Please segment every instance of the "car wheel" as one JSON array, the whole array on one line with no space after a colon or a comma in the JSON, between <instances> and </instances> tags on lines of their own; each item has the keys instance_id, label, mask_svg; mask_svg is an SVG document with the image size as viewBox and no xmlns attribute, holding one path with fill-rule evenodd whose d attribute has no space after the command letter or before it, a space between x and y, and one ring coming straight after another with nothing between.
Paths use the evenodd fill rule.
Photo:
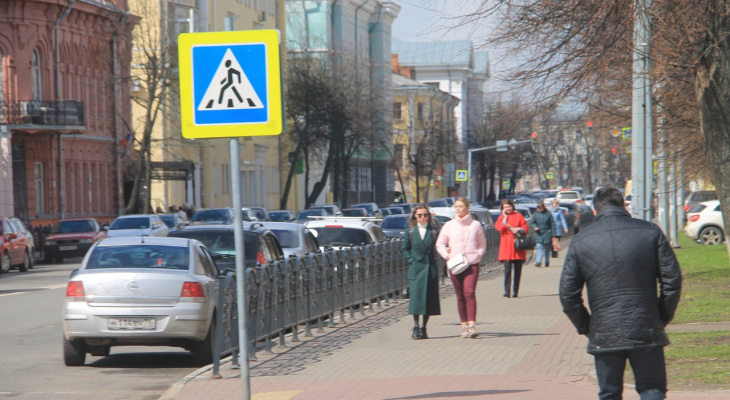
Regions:
<instances>
[{"instance_id":1,"label":"car wheel","mask_svg":"<svg viewBox=\"0 0 730 400\"><path fill-rule=\"evenodd\" d=\"M19 265L18 268L20 272L27 272L30 264L29 259L27 251L24 255L22 264Z\"/></svg>"},{"instance_id":2,"label":"car wheel","mask_svg":"<svg viewBox=\"0 0 730 400\"><path fill-rule=\"evenodd\" d=\"M706 227L702 229L699 235L700 243L704 245L718 245L722 243L724 238L723 232L720 228L716 227Z\"/></svg>"},{"instance_id":3,"label":"car wheel","mask_svg":"<svg viewBox=\"0 0 730 400\"><path fill-rule=\"evenodd\" d=\"M70 341L64 337L63 342L63 348L64 362L66 366L83 366L85 362L86 352L86 347L83 341L78 339Z\"/></svg>"},{"instance_id":4,"label":"car wheel","mask_svg":"<svg viewBox=\"0 0 730 400\"><path fill-rule=\"evenodd\" d=\"M35 261L33 251L29 251L28 253L29 259L29 267L30 269L34 268Z\"/></svg>"},{"instance_id":5,"label":"car wheel","mask_svg":"<svg viewBox=\"0 0 730 400\"><path fill-rule=\"evenodd\" d=\"M214 317L209 329L208 334L204 340L199 342L194 342L191 349L196 364L205 365L211 364L213 362L214 352L215 324L215 317Z\"/></svg>"},{"instance_id":6,"label":"car wheel","mask_svg":"<svg viewBox=\"0 0 730 400\"><path fill-rule=\"evenodd\" d=\"M110 352L111 346L97 346L89 348L89 353L93 356L104 357L109 356Z\"/></svg>"},{"instance_id":7,"label":"car wheel","mask_svg":"<svg viewBox=\"0 0 730 400\"><path fill-rule=\"evenodd\" d=\"M4 273L9 271L11 267L11 262L8 253L3 253L1 258L0 261L0 272Z\"/></svg>"}]
</instances>

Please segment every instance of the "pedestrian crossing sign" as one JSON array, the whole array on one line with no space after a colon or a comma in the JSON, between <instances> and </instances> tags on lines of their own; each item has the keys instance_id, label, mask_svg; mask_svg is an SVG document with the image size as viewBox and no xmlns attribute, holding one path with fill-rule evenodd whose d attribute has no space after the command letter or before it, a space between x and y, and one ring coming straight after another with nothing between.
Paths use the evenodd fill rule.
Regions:
<instances>
[{"instance_id":1,"label":"pedestrian crossing sign","mask_svg":"<svg viewBox=\"0 0 730 400\"><path fill-rule=\"evenodd\" d=\"M178 39L180 82L180 106L183 138L214 138L248 136L279 135L282 130L282 100L280 75L279 34L277 30L209 32L181 34Z\"/></svg>"},{"instance_id":2,"label":"pedestrian crossing sign","mask_svg":"<svg viewBox=\"0 0 730 400\"><path fill-rule=\"evenodd\" d=\"M456 170L456 181L459 182L467 181L467 170Z\"/></svg>"}]
</instances>

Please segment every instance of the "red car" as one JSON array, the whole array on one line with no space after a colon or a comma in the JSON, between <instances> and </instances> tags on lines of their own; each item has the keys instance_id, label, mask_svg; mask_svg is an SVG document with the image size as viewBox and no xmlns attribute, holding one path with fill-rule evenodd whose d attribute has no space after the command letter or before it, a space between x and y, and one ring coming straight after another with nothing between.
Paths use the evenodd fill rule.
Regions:
<instances>
[{"instance_id":1,"label":"red car","mask_svg":"<svg viewBox=\"0 0 730 400\"><path fill-rule=\"evenodd\" d=\"M10 218L0 217L0 225L2 230L2 234L0 246L0 273L8 272L12 267L16 267L22 272L26 272L31 265L32 255L32 250L31 246L32 240L29 241L25 234L13 222Z\"/></svg>"},{"instance_id":2,"label":"red car","mask_svg":"<svg viewBox=\"0 0 730 400\"><path fill-rule=\"evenodd\" d=\"M52 262L61 263L64 258L76 257L80 257L84 256L91 246L97 241L103 238L107 237L106 230L94 218L83 218L79 219L72 219L62 220L56 223L53 227L50 234L45 239L43 248L45 261L48 263Z\"/></svg>"}]
</instances>

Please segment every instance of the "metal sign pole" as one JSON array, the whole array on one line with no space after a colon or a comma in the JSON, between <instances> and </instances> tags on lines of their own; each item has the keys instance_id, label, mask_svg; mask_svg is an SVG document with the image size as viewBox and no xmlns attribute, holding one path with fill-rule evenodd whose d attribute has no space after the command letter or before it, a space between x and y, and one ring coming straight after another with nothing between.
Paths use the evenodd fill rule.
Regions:
<instances>
[{"instance_id":1,"label":"metal sign pole","mask_svg":"<svg viewBox=\"0 0 730 400\"><path fill-rule=\"evenodd\" d=\"M243 400L250 400L251 396L250 389L250 379L246 315L245 278L245 253L244 236L242 220L242 213L240 181L240 166L239 143L238 138L231 138L230 143L232 205L234 210L234 233L236 258L235 259L237 291L239 344L240 367L240 371L242 383Z\"/></svg>"}]
</instances>

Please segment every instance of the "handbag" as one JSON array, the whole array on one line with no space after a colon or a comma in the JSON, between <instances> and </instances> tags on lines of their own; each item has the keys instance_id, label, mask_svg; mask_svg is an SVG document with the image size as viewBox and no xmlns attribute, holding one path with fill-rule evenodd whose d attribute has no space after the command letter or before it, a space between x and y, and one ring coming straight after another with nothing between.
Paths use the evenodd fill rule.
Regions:
<instances>
[{"instance_id":1,"label":"handbag","mask_svg":"<svg viewBox=\"0 0 730 400\"><path fill-rule=\"evenodd\" d=\"M461 253L451 258L447 262L447 266L449 270L452 274L457 275L465 271L469 266L468 261L464 253Z\"/></svg>"},{"instance_id":2,"label":"handbag","mask_svg":"<svg viewBox=\"0 0 730 400\"><path fill-rule=\"evenodd\" d=\"M559 255L559 251L557 250L552 250L551 253L551 257L554 258L558 258Z\"/></svg>"},{"instance_id":3,"label":"handbag","mask_svg":"<svg viewBox=\"0 0 730 400\"><path fill-rule=\"evenodd\" d=\"M533 238L529 236L516 235L514 240L515 250L531 250L535 248L535 243Z\"/></svg>"}]
</instances>

